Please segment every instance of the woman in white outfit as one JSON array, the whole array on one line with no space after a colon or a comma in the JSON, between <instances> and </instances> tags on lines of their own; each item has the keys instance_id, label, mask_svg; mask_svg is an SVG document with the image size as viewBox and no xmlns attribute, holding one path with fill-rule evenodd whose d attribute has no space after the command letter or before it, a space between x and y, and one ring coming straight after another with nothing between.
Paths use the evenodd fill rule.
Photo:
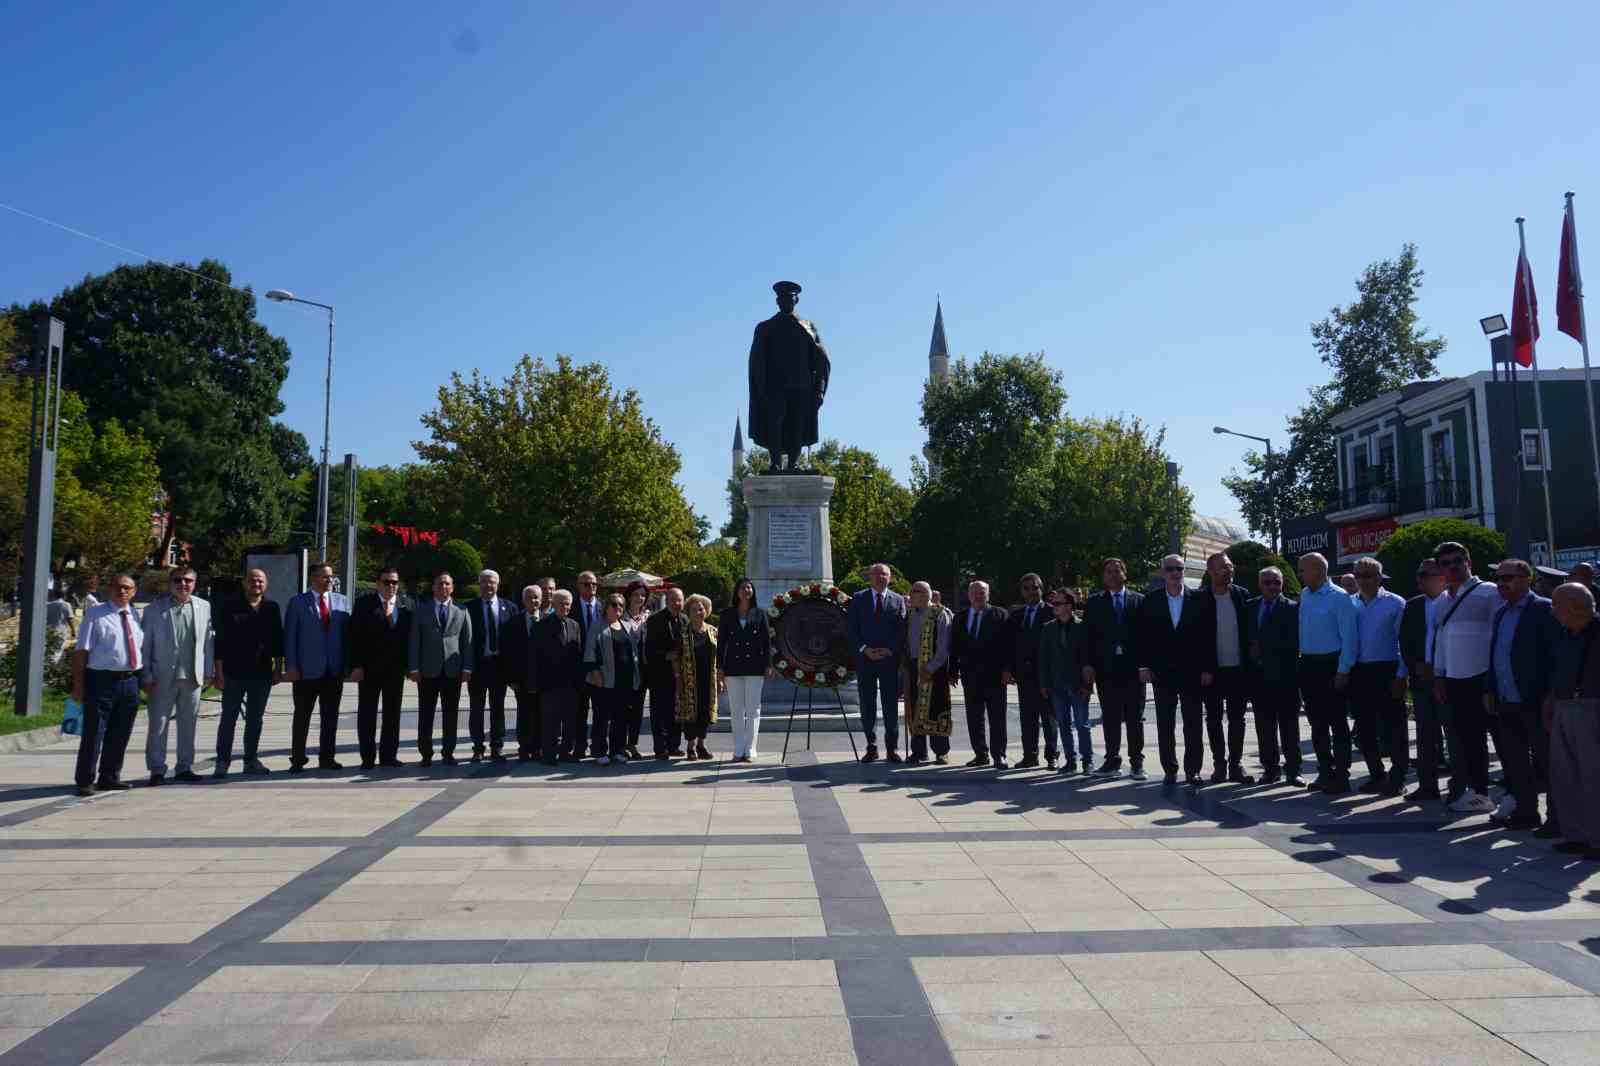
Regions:
<instances>
[{"instance_id":1,"label":"woman in white outfit","mask_svg":"<svg viewBox=\"0 0 1600 1066\"><path fill-rule=\"evenodd\" d=\"M734 605L723 610L718 627L717 659L725 679L731 707L734 744L733 762L753 762L757 756L761 695L764 681L773 675L767 612L756 602L754 584L747 578L742 578L735 587Z\"/></svg>"}]
</instances>

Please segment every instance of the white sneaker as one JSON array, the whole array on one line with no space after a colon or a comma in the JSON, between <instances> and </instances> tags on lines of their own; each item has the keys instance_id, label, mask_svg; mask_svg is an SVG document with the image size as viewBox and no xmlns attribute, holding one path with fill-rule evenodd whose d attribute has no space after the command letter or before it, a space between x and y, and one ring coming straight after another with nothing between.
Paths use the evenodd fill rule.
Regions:
<instances>
[{"instance_id":1,"label":"white sneaker","mask_svg":"<svg viewBox=\"0 0 1600 1066\"><path fill-rule=\"evenodd\" d=\"M1486 813L1491 812L1495 809L1495 805L1488 797L1479 795L1469 788L1465 790L1459 798L1447 808L1451 811L1457 813Z\"/></svg>"},{"instance_id":2,"label":"white sneaker","mask_svg":"<svg viewBox=\"0 0 1600 1066\"><path fill-rule=\"evenodd\" d=\"M601 755L596 759L597 765L604 766L610 765L612 759L607 755Z\"/></svg>"}]
</instances>

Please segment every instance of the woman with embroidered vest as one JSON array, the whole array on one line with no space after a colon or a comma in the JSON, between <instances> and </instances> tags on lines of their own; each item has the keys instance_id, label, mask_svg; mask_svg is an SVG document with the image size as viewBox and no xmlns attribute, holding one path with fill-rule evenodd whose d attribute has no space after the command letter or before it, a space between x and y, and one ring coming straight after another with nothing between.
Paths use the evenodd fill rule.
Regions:
<instances>
[{"instance_id":1,"label":"woman with embroidered vest","mask_svg":"<svg viewBox=\"0 0 1600 1066\"><path fill-rule=\"evenodd\" d=\"M590 628L584 654L584 666L592 693L593 718L591 738L606 736L608 753L597 758L598 765L605 766L614 762L624 765L628 762L628 708L633 695L640 689L642 671L638 660L634 627L624 616L626 605L622 595L613 593L603 602L601 623Z\"/></svg>"},{"instance_id":2,"label":"woman with embroidered vest","mask_svg":"<svg viewBox=\"0 0 1600 1066\"><path fill-rule=\"evenodd\" d=\"M676 688L675 715L681 727L688 758L709 760L713 757L704 744L709 726L716 721L718 694L726 688L717 665L718 630L706 621L712 609L711 601L703 595L695 594L686 600L685 613L688 623L683 629L673 667Z\"/></svg>"},{"instance_id":3,"label":"woman with embroidered vest","mask_svg":"<svg viewBox=\"0 0 1600 1066\"><path fill-rule=\"evenodd\" d=\"M757 740L760 724L760 703L764 681L773 675L768 618L765 610L757 605L754 584L749 578L741 578L735 588L735 604L722 612L718 629L717 663L729 695L733 724L734 751L732 761L739 763L753 762L757 757Z\"/></svg>"}]
</instances>

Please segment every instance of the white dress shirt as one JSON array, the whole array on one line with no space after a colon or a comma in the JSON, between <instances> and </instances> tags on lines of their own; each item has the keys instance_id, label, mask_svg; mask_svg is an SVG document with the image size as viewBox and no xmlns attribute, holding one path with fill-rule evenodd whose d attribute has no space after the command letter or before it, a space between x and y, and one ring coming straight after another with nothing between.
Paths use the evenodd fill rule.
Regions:
<instances>
[{"instance_id":1,"label":"white dress shirt","mask_svg":"<svg viewBox=\"0 0 1600 1066\"><path fill-rule=\"evenodd\" d=\"M142 667L141 650L143 646L143 632L139 617L131 607L120 608L108 601L88 611L78 633L77 649L87 652L86 669L100 671L137 671ZM128 631L123 630L123 615L127 615ZM131 633L131 650L128 642Z\"/></svg>"},{"instance_id":2,"label":"white dress shirt","mask_svg":"<svg viewBox=\"0 0 1600 1066\"><path fill-rule=\"evenodd\" d=\"M1165 592L1172 626L1176 630L1180 623L1184 597L1182 592L1175 596Z\"/></svg>"},{"instance_id":3,"label":"white dress shirt","mask_svg":"<svg viewBox=\"0 0 1600 1066\"><path fill-rule=\"evenodd\" d=\"M1494 616L1502 602L1493 584L1473 578L1453 594L1447 592L1436 606L1433 666L1438 677L1468 679L1488 673Z\"/></svg>"}]
</instances>

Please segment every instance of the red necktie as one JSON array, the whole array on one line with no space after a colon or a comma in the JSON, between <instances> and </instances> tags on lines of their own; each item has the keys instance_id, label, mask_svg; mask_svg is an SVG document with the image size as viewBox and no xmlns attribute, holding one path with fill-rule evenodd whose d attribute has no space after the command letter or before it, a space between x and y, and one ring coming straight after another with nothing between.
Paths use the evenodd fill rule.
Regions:
<instances>
[{"instance_id":1,"label":"red necktie","mask_svg":"<svg viewBox=\"0 0 1600 1066\"><path fill-rule=\"evenodd\" d=\"M136 671L140 668L138 651L133 637L129 613L126 609L120 611L127 655L130 670Z\"/></svg>"},{"instance_id":2,"label":"red necktie","mask_svg":"<svg viewBox=\"0 0 1600 1066\"><path fill-rule=\"evenodd\" d=\"M875 622L882 623L882 597L881 593L875 593Z\"/></svg>"},{"instance_id":3,"label":"red necktie","mask_svg":"<svg viewBox=\"0 0 1600 1066\"><path fill-rule=\"evenodd\" d=\"M331 626L331 619L327 601L325 594L319 594L319 607L322 629L325 634L329 633Z\"/></svg>"}]
</instances>

